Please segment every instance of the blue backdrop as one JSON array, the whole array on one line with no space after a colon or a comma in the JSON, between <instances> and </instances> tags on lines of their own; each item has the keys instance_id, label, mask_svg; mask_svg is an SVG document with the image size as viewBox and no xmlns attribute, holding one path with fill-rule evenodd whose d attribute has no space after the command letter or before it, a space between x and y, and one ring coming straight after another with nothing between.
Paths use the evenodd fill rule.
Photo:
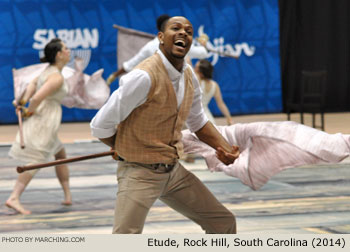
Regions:
<instances>
[{"instance_id":1,"label":"blue backdrop","mask_svg":"<svg viewBox=\"0 0 350 252\"><path fill-rule=\"evenodd\" d=\"M215 0L185 0L179 1L157 0L120 0L116 1L92 0L0 0L0 124L18 122L11 104L13 97L13 83L11 70L39 62L39 56L44 46L51 38L56 36L62 38L71 49L73 55L80 55L86 63L85 73L90 74L100 68L105 68L104 77L107 78L109 74L117 69L116 60L116 37L117 31L112 26L116 24L126 27L150 33L156 34L155 20L160 14L179 15L186 16L193 24L196 36L200 28L210 36L210 42L215 49L230 54L240 56L238 60L228 57L222 57L213 53L209 59L215 66L214 78L220 85L224 100L233 114L271 113L282 112L279 47L279 35L278 0ZM95 114L97 110L63 109L63 121L89 121ZM212 101L210 107L214 115L220 115L219 110ZM117 84L112 84L112 89L117 88Z\"/></svg>"}]
</instances>

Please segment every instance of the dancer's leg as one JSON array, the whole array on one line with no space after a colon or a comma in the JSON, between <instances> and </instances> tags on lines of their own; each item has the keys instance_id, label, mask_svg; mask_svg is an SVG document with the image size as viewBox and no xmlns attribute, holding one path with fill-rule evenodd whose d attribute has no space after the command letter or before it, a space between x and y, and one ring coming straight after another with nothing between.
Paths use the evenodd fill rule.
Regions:
<instances>
[{"instance_id":1,"label":"dancer's leg","mask_svg":"<svg viewBox=\"0 0 350 252\"><path fill-rule=\"evenodd\" d=\"M7 200L5 204L6 206L15 210L22 214L31 214L31 211L25 209L20 202L19 198L31 180L34 174L34 173L29 172L25 172L20 174L19 173L16 183L12 192L10 196Z\"/></svg>"},{"instance_id":2,"label":"dancer's leg","mask_svg":"<svg viewBox=\"0 0 350 252\"><path fill-rule=\"evenodd\" d=\"M57 176L64 192L64 200L62 203L62 205L71 205L72 203L72 198L69 185L69 170L67 165L63 164L64 165L59 165L55 167L56 173ZM66 157L65 149L63 148L55 155L55 159L57 160L61 159L65 159Z\"/></svg>"}]
</instances>

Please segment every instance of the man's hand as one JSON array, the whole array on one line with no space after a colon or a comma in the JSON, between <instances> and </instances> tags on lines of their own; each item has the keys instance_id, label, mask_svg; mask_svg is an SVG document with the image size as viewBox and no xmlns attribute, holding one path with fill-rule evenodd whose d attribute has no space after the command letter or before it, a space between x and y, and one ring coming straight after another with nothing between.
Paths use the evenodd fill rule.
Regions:
<instances>
[{"instance_id":1,"label":"man's hand","mask_svg":"<svg viewBox=\"0 0 350 252\"><path fill-rule=\"evenodd\" d=\"M216 153L217 158L226 165L228 165L234 163L235 159L237 159L240 153L239 148L238 146L232 146L231 152L228 152L223 149L224 148L219 147L217 148Z\"/></svg>"},{"instance_id":2,"label":"man's hand","mask_svg":"<svg viewBox=\"0 0 350 252\"><path fill-rule=\"evenodd\" d=\"M238 157L240 153L239 148L238 146L232 146L219 132L212 123L208 121L202 128L195 132L195 133L200 141L202 141L210 146L216 150L216 157L222 162L226 165L232 164Z\"/></svg>"},{"instance_id":3,"label":"man's hand","mask_svg":"<svg viewBox=\"0 0 350 252\"><path fill-rule=\"evenodd\" d=\"M116 151L112 148L111 147L111 151L114 151L114 154L112 156L113 159L117 161L120 161L121 159Z\"/></svg>"}]
</instances>

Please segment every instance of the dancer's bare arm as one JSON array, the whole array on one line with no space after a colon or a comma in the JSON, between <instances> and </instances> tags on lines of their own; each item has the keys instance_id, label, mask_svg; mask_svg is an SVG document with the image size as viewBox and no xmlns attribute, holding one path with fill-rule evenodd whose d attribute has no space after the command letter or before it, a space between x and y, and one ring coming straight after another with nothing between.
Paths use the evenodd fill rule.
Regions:
<instances>
[{"instance_id":1,"label":"dancer's bare arm","mask_svg":"<svg viewBox=\"0 0 350 252\"><path fill-rule=\"evenodd\" d=\"M28 112L33 113L34 113L35 110L39 105L45 98L53 93L57 90L62 86L64 80L62 75L58 73L54 73L49 76L47 80L43 85L32 97L29 104L28 108Z\"/></svg>"},{"instance_id":2,"label":"dancer's bare arm","mask_svg":"<svg viewBox=\"0 0 350 252\"><path fill-rule=\"evenodd\" d=\"M36 88L38 77L34 79L33 79L28 85L24 93L19 102L21 103L18 105L25 105L30 98L34 95Z\"/></svg>"},{"instance_id":3,"label":"dancer's bare arm","mask_svg":"<svg viewBox=\"0 0 350 252\"><path fill-rule=\"evenodd\" d=\"M230 113L224 101L223 100L220 88L217 82L213 81L213 83L215 86L215 90L214 97L217 104L220 110L225 117L228 125L232 125L232 121Z\"/></svg>"}]
</instances>

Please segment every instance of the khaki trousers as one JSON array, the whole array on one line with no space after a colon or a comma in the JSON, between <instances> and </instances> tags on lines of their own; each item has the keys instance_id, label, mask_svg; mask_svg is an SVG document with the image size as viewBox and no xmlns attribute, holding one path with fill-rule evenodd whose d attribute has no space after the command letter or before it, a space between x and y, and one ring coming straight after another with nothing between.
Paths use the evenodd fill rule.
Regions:
<instances>
[{"instance_id":1,"label":"khaki trousers","mask_svg":"<svg viewBox=\"0 0 350 252\"><path fill-rule=\"evenodd\" d=\"M146 217L150 208L158 198L172 208L195 222L207 233L236 233L236 223L234 215L219 202L214 196L197 177L187 170L179 163L176 164L172 171L167 173L155 170L148 169L137 164L125 162L119 162L117 172L118 188L115 211L113 233L142 233Z\"/></svg>"}]
</instances>

